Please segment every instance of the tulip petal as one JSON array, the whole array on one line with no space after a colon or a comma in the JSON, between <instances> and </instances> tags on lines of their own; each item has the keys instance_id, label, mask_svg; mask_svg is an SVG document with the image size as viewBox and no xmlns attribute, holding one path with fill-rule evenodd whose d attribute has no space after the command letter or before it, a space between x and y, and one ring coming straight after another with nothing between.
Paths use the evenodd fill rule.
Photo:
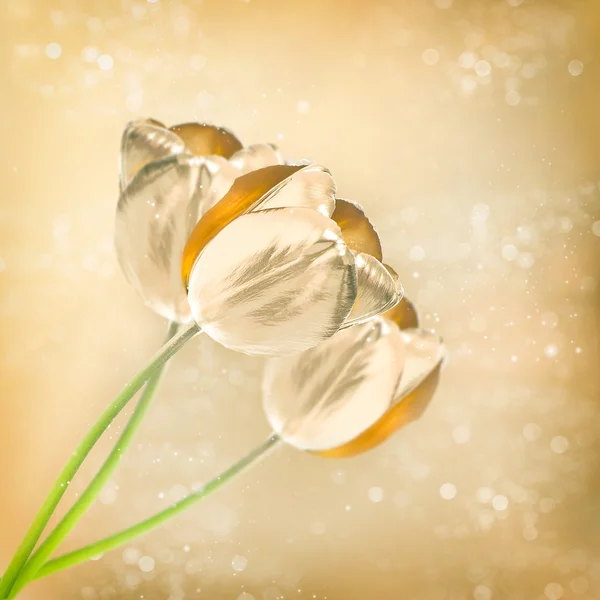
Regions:
<instances>
[{"instance_id":1,"label":"tulip petal","mask_svg":"<svg viewBox=\"0 0 600 600\"><path fill-rule=\"evenodd\" d=\"M383 313L397 304L402 297L403 291L399 282L395 281L383 264L368 254L361 253L355 256L355 260L357 272L358 293L355 305L343 327L349 327Z\"/></svg>"},{"instance_id":2,"label":"tulip petal","mask_svg":"<svg viewBox=\"0 0 600 600\"><path fill-rule=\"evenodd\" d=\"M339 332L318 346L296 356L271 359L267 363L263 380L263 407L272 428L286 442L300 449L319 452L338 447L355 438L383 415L389 408L401 374L405 351L405 347L397 327L377 318L368 322Z\"/></svg>"},{"instance_id":3,"label":"tulip petal","mask_svg":"<svg viewBox=\"0 0 600 600\"><path fill-rule=\"evenodd\" d=\"M335 209L332 215L332 219L339 225L346 243L350 249L358 253L364 253L369 254L382 262L382 249L379 237L373 226L367 218L362 208L356 203L343 199L337 198L335 205Z\"/></svg>"},{"instance_id":4,"label":"tulip petal","mask_svg":"<svg viewBox=\"0 0 600 600\"><path fill-rule=\"evenodd\" d=\"M310 164L302 167L299 171L288 178L282 187L262 200L255 210L260 210L285 207L297 207L310 208L318 211L329 218L335 209L335 197L336 187L335 182L330 172L322 166L314 164Z\"/></svg>"},{"instance_id":5,"label":"tulip petal","mask_svg":"<svg viewBox=\"0 0 600 600\"><path fill-rule=\"evenodd\" d=\"M196 123L185 123L170 127L170 131L176 133L183 142L187 150L194 155L206 157L212 155L217 155L226 158L230 158L233 154L242 149L242 144L232 133L223 128L211 125Z\"/></svg>"},{"instance_id":6,"label":"tulip petal","mask_svg":"<svg viewBox=\"0 0 600 600\"><path fill-rule=\"evenodd\" d=\"M142 297L147 305L166 318L181 322L189 320L191 316L184 288L180 278L180 265L182 252L189 233L206 207L211 201L211 183L217 167L207 161L184 154L179 154L148 164L135 176L121 195L117 206L115 241L119 261L127 278Z\"/></svg>"},{"instance_id":7,"label":"tulip petal","mask_svg":"<svg viewBox=\"0 0 600 600\"><path fill-rule=\"evenodd\" d=\"M251 211L278 192L285 184L288 179L305 167L297 165L274 165L250 172L237 178L225 196L202 217L192 232L184 250L181 266L181 275L185 286L187 287L190 274L195 262L208 243L225 227L241 215Z\"/></svg>"},{"instance_id":8,"label":"tulip petal","mask_svg":"<svg viewBox=\"0 0 600 600\"><path fill-rule=\"evenodd\" d=\"M278 148L271 144L255 144L238 151L230 157L230 161L242 174L269 166L273 165L286 164Z\"/></svg>"},{"instance_id":9,"label":"tulip petal","mask_svg":"<svg viewBox=\"0 0 600 600\"><path fill-rule=\"evenodd\" d=\"M124 131L121 142L120 167L119 176L121 191L126 187L136 173L143 167L150 162L183 152L185 148L183 142L177 135L166 129L158 122L151 119L140 119L129 122Z\"/></svg>"},{"instance_id":10,"label":"tulip petal","mask_svg":"<svg viewBox=\"0 0 600 600\"><path fill-rule=\"evenodd\" d=\"M212 239L195 262L189 278L188 298L194 318L207 334L226 347L251 354L281 355L299 352L311 347L326 339L338 330L350 311L356 296L356 273L352 254L348 251L334 222L314 210L283 208L249 213L238 217Z\"/></svg>"},{"instance_id":11,"label":"tulip petal","mask_svg":"<svg viewBox=\"0 0 600 600\"><path fill-rule=\"evenodd\" d=\"M414 305L407 297L403 297L398 304L391 309L382 314L383 317L394 322L402 329L417 328L419 325L418 314Z\"/></svg>"},{"instance_id":12,"label":"tulip petal","mask_svg":"<svg viewBox=\"0 0 600 600\"><path fill-rule=\"evenodd\" d=\"M379 419L361 434L348 443L333 449L318 454L327 458L345 458L364 452L375 447L383 442L400 428L420 417L430 402L437 388L439 377L445 354L442 339L434 333L423 330L414 329L401 331L407 354L403 373L395 393L395 398L390 409Z\"/></svg>"}]
</instances>

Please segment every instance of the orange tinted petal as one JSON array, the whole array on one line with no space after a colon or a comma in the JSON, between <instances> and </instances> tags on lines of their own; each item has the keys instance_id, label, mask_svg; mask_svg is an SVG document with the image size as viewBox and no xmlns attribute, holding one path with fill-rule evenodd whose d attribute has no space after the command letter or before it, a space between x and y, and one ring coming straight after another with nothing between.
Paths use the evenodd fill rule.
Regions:
<instances>
[{"instance_id":1,"label":"orange tinted petal","mask_svg":"<svg viewBox=\"0 0 600 600\"><path fill-rule=\"evenodd\" d=\"M169 129L178 135L184 143L188 151L197 156L201 156L218 155L227 158L231 157L234 153L242 149L242 144L233 134L222 128L211 125L196 123L185 123L170 127Z\"/></svg>"},{"instance_id":2,"label":"orange tinted petal","mask_svg":"<svg viewBox=\"0 0 600 600\"><path fill-rule=\"evenodd\" d=\"M399 303L381 316L394 322L402 329L418 328L418 315L415 307L412 302L405 297L403 297Z\"/></svg>"},{"instance_id":3,"label":"orange tinted petal","mask_svg":"<svg viewBox=\"0 0 600 600\"><path fill-rule=\"evenodd\" d=\"M358 253L365 253L370 255L380 261L382 260L382 250L380 241L378 235L360 207L352 202L342 199L336 199L336 206L331 218L337 223L341 230L345 242L348 247Z\"/></svg>"},{"instance_id":4,"label":"orange tinted petal","mask_svg":"<svg viewBox=\"0 0 600 600\"><path fill-rule=\"evenodd\" d=\"M196 225L187 241L182 257L182 278L187 290L189 276L196 259L208 243L227 225L239 216L253 209L263 196L303 167L302 166L272 165L238 177L224 197L205 213Z\"/></svg>"},{"instance_id":5,"label":"orange tinted petal","mask_svg":"<svg viewBox=\"0 0 600 600\"><path fill-rule=\"evenodd\" d=\"M355 439L339 447L324 451L313 453L321 457L328 458L344 458L356 455L378 446L399 429L420 417L431 400L437 388L441 366L441 361L421 382L420 384L394 405L377 421Z\"/></svg>"}]
</instances>

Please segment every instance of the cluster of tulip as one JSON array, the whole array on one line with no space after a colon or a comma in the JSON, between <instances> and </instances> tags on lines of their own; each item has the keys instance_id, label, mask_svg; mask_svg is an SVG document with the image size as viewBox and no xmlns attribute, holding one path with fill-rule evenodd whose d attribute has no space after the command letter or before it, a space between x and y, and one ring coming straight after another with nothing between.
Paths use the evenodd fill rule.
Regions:
<instances>
[{"instance_id":1,"label":"cluster of tulip","mask_svg":"<svg viewBox=\"0 0 600 600\"><path fill-rule=\"evenodd\" d=\"M169 340L147 366L133 378L92 428L59 477L0 582L0 598L13 598L28 581L71 566L141 535L207 495L247 467L279 441L320 456L338 458L354 455L379 445L397 429L420 416L436 389L445 350L437 334L418 328L417 312L403 294L396 271L384 263L379 237L359 205L336 197L336 184L328 169L311 162L287 163L274 145L260 144L244 147L232 133L211 125L188 123L167 128L153 119L130 122L123 135L120 163L120 193L116 222L116 249L124 274L150 308L170 321ZM226 347L252 355L268 355L263 382L263 408L273 431L269 439L206 486L169 508L124 531L47 562L53 552L97 496L141 423L165 363L183 344L202 331ZM120 439L93 481L47 538L35 547L74 473L110 422L144 384L144 391Z\"/></svg>"}]
</instances>

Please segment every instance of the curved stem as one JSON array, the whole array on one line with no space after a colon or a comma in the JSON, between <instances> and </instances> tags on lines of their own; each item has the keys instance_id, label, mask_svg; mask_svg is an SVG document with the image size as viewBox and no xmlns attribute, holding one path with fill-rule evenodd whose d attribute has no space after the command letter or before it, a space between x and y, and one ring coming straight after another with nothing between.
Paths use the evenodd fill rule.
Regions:
<instances>
[{"instance_id":1,"label":"curved stem","mask_svg":"<svg viewBox=\"0 0 600 600\"><path fill-rule=\"evenodd\" d=\"M188 495L170 507L120 532L72 552L68 553L48 562L36 573L35 578L40 578L78 564L122 545L148 532L182 512L195 503L203 499L220 488L251 465L254 464L272 448L278 443L279 437L273 434L262 443L233 465L198 490Z\"/></svg>"},{"instance_id":2,"label":"curved stem","mask_svg":"<svg viewBox=\"0 0 600 600\"><path fill-rule=\"evenodd\" d=\"M55 509L77 471L95 444L114 419L149 378L188 341L197 334L200 330L195 322L165 344L145 367L135 375L105 410L88 431L67 462L35 517L0 581L0 598L6 597L35 546Z\"/></svg>"},{"instance_id":3,"label":"curved stem","mask_svg":"<svg viewBox=\"0 0 600 600\"><path fill-rule=\"evenodd\" d=\"M129 447L149 408L167 363L163 363L154 372L146 384L136 407L129 421L111 452L89 485L47 538L41 544L24 566L12 587L11 593L16 595L51 555L73 528L97 497L112 475L120 462L121 457ZM178 332L179 324L172 322L169 327L165 344Z\"/></svg>"}]
</instances>

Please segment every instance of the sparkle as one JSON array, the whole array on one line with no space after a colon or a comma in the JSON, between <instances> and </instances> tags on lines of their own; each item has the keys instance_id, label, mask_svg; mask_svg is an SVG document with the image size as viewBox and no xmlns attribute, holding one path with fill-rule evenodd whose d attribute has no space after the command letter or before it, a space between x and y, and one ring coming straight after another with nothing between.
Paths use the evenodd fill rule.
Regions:
<instances>
[{"instance_id":1,"label":"sparkle","mask_svg":"<svg viewBox=\"0 0 600 600\"><path fill-rule=\"evenodd\" d=\"M573 60L569 62L568 67L568 71L570 75L574 76L578 76L582 74L584 69L584 67L583 63L579 60Z\"/></svg>"},{"instance_id":2,"label":"sparkle","mask_svg":"<svg viewBox=\"0 0 600 600\"><path fill-rule=\"evenodd\" d=\"M467 443L470 439L471 434L470 429L467 425L461 425L463 426L458 426L453 429L452 434L453 440L458 444L462 444Z\"/></svg>"},{"instance_id":3,"label":"sparkle","mask_svg":"<svg viewBox=\"0 0 600 600\"><path fill-rule=\"evenodd\" d=\"M153 558L149 556L144 556L139 559L138 565L141 571L146 572L150 572L154 570L155 566L155 562Z\"/></svg>"},{"instance_id":4,"label":"sparkle","mask_svg":"<svg viewBox=\"0 0 600 600\"><path fill-rule=\"evenodd\" d=\"M422 54L422 60L427 66L432 66L438 63L440 58L439 52L433 48L427 48Z\"/></svg>"},{"instance_id":5,"label":"sparkle","mask_svg":"<svg viewBox=\"0 0 600 600\"><path fill-rule=\"evenodd\" d=\"M439 492L442 498L446 500L450 500L456 497L457 493L457 489L455 485L449 482L447 482L441 485Z\"/></svg>"},{"instance_id":6,"label":"sparkle","mask_svg":"<svg viewBox=\"0 0 600 600\"><path fill-rule=\"evenodd\" d=\"M368 496L370 501L374 503L378 503L382 501L384 497L384 492L382 488L377 486L371 487L368 491Z\"/></svg>"},{"instance_id":7,"label":"sparkle","mask_svg":"<svg viewBox=\"0 0 600 600\"><path fill-rule=\"evenodd\" d=\"M107 54L103 54L98 57L97 61L98 65L101 70L107 71L113 69L114 61L113 57Z\"/></svg>"},{"instance_id":8,"label":"sparkle","mask_svg":"<svg viewBox=\"0 0 600 600\"><path fill-rule=\"evenodd\" d=\"M545 586L544 590L544 594L548 600L558 600L563 597L564 590L562 586L558 583L554 582L550 582Z\"/></svg>"},{"instance_id":9,"label":"sparkle","mask_svg":"<svg viewBox=\"0 0 600 600\"><path fill-rule=\"evenodd\" d=\"M301 100L297 102L296 107L297 112L301 114L305 114L309 112L311 107L310 104L307 100Z\"/></svg>"},{"instance_id":10,"label":"sparkle","mask_svg":"<svg viewBox=\"0 0 600 600\"><path fill-rule=\"evenodd\" d=\"M474 68L475 72L478 76L483 77L488 76L491 72L491 64L484 60L480 60L475 63Z\"/></svg>"},{"instance_id":11,"label":"sparkle","mask_svg":"<svg viewBox=\"0 0 600 600\"><path fill-rule=\"evenodd\" d=\"M247 558L243 556L239 555L235 555L232 560L232 568L237 572L241 572L245 570L247 566L248 562Z\"/></svg>"},{"instance_id":12,"label":"sparkle","mask_svg":"<svg viewBox=\"0 0 600 600\"><path fill-rule=\"evenodd\" d=\"M562 454L566 452L569 447L569 443L568 439L563 436L556 436L552 438L550 443L550 447L553 452L557 454Z\"/></svg>"},{"instance_id":13,"label":"sparkle","mask_svg":"<svg viewBox=\"0 0 600 600\"><path fill-rule=\"evenodd\" d=\"M505 511L508 507L508 498L502 494L498 494L493 497L492 501L492 505L495 510L500 511Z\"/></svg>"},{"instance_id":14,"label":"sparkle","mask_svg":"<svg viewBox=\"0 0 600 600\"><path fill-rule=\"evenodd\" d=\"M517 258L519 254L518 249L513 244L508 244L502 247L502 256L505 260L509 261L513 261Z\"/></svg>"},{"instance_id":15,"label":"sparkle","mask_svg":"<svg viewBox=\"0 0 600 600\"><path fill-rule=\"evenodd\" d=\"M492 593L491 589L486 586L482 585L478 585L473 592L473 600L492 600Z\"/></svg>"},{"instance_id":16,"label":"sparkle","mask_svg":"<svg viewBox=\"0 0 600 600\"><path fill-rule=\"evenodd\" d=\"M46 45L45 52L46 56L51 59L57 59L61 56L62 52L62 48L60 44L53 42Z\"/></svg>"}]
</instances>

